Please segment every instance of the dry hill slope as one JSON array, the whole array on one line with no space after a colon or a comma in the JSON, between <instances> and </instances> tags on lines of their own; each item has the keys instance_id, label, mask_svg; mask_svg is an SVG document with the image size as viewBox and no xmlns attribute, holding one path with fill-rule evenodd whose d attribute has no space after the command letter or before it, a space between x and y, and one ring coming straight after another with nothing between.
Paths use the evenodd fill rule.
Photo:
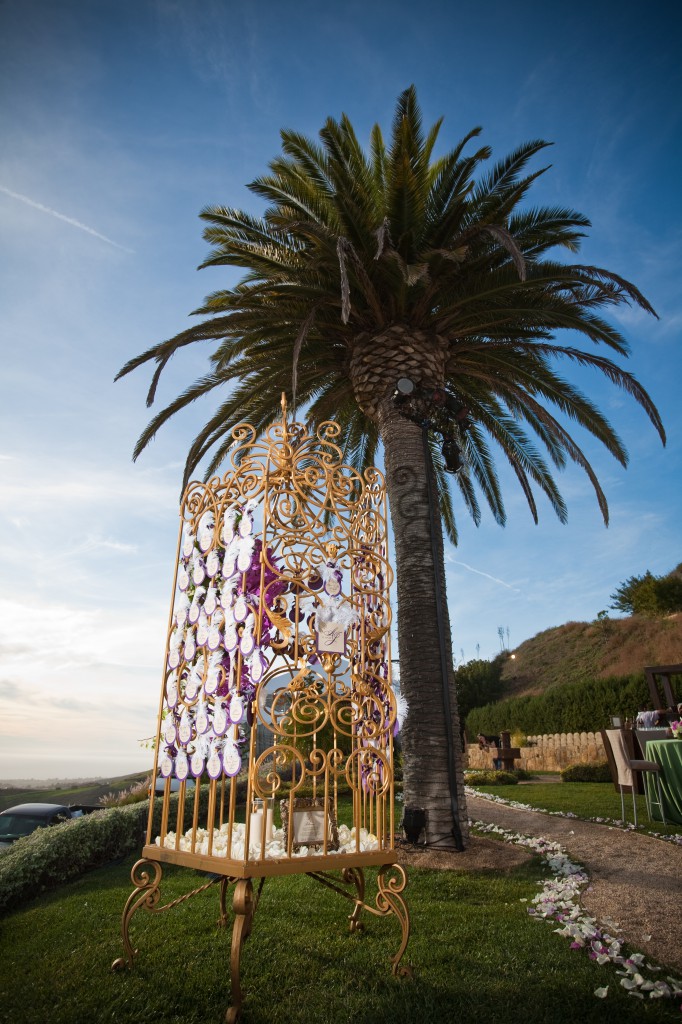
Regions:
<instances>
[{"instance_id":1,"label":"dry hill slope","mask_svg":"<svg viewBox=\"0 0 682 1024\"><path fill-rule=\"evenodd\" d=\"M682 612L662 619L652 619L639 616L590 622L573 622L541 632L514 650L514 657L506 661L502 676L505 687L504 698L539 694L554 687L587 679L629 675L640 672L649 665L682 663Z\"/></svg>"}]
</instances>

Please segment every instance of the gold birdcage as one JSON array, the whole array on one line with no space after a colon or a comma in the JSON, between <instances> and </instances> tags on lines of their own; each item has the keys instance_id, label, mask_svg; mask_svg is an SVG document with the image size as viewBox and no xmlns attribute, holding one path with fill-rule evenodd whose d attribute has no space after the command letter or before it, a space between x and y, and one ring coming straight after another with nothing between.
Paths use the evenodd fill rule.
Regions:
<instances>
[{"instance_id":1,"label":"gold birdcage","mask_svg":"<svg viewBox=\"0 0 682 1024\"><path fill-rule=\"evenodd\" d=\"M362 909L378 916L396 915L401 927L401 945L392 960L394 974L410 973L400 964L409 938L409 916L402 894L407 879L394 850L394 736L397 726L397 704L391 681L389 589L393 578L387 555L386 497L383 476L373 467L361 475L343 462L337 423L325 422L314 432L301 423L288 421L284 395L281 418L260 437L248 423L234 428L230 471L222 478L188 485L183 501L155 747L154 778L164 779L162 802L151 799L145 847L131 874L135 886L123 913L124 956L113 967L132 966L134 952L129 937L130 920L139 907L159 911L162 864L176 864L211 872L215 879L181 899L220 883L221 924L227 922L226 893L233 884L232 1001L227 1020L236 1021L242 1003L238 960L266 877L302 872L352 901L351 932L359 928ZM378 868L375 904L366 903L364 867Z\"/></svg>"}]
</instances>

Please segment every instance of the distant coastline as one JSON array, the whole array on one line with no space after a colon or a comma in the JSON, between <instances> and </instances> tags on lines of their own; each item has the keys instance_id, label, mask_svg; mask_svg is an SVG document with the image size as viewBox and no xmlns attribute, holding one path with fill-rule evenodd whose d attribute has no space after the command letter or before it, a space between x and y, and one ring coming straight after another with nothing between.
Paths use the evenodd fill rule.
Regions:
<instances>
[{"instance_id":1,"label":"distant coastline","mask_svg":"<svg viewBox=\"0 0 682 1024\"><path fill-rule=\"evenodd\" d=\"M50 789L63 789L69 787L78 787L101 784L103 782L115 782L132 776L149 774L149 769L142 769L115 776L108 775L98 776L91 775L81 776L66 776L42 778L12 778L0 779L0 790L25 789L43 790Z\"/></svg>"}]
</instances>

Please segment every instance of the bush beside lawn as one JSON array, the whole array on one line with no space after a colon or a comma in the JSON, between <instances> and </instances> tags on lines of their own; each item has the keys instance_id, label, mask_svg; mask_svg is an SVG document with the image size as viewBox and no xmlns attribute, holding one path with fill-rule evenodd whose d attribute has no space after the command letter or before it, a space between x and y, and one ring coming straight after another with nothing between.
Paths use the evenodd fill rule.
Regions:
<instances>
[{"instance_id":1,"label":"bush beside lawn","mask_svg":"<svg viewBox=\"0 0 682 1024\"><path fill-rule=\"evenodd\" d=\"M10 849L0 855L0 914L48 890L78 877L84 872L119 859L143 848L146 831L149 805L146 801L104 809L61 824L41 829L15 842ZM154 819L155 834L160 829L162 802L160 797L155 800ZM185 809L185 829L191 825L193 801L188 800ZM170 821L177 815L178 794L171 794ZM200 807L204 812L208 799L207 786L200 794Z\"/></svg>"},{"instance_id":2,"label":"bush beside lawn","mask_svg":"<svg viewBox=\"0 0 682 1024\"><path fill-rule=\"evenodd\" d=\"M560 772L561 782L590 783L607 783L612 781L608 762L599 762L597 763L580 763L569 765Z\"/></svg>"}]
</instances>

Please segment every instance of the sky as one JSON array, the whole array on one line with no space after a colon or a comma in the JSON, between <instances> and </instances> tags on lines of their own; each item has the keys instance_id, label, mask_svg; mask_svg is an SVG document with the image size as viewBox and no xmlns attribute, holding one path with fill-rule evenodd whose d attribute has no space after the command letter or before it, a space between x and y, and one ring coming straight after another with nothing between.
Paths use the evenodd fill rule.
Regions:
<instances>
[{"instance_id":1,"label":"sky","mask_svg":"<svg viewBox=\"0 0 682 1024\"><path fill-rule=\"evenodd\" d=\"M262 209L246 187L279 152L279 129L289 126L314 137L326 118L347 112L363 142L376 121L389 131L396 97L414 82L427 125L442 115L441 144L448 149L477 124L497 159L531 138L551 140L550 169L534 186L533 203L573 206L593 222L580 257L635 281L660 317L622 308L615 319L633 347L627 363L655 400L668 432L666 449L635 402L589 373L571 372L612 421L631 453L627 471L577 430L608 496L612 521L605 529L589 481L574 467L558 478L570 512L565 527L540 500L540 524L534 526L521 492L500 465L509 521L503 530L486 515L477 529L458 505L459 545L446 551L448 595L456 661L493 656L500 648L499 627L511 649L539 631L570 621L595 619L621 581L648 570L662 575L682 560L679 538L682 507L680 424L682 223L680 205L682 84L681 7L661 2L491 3L451 2L262 0L0 0L0 779L114 775L148 768L152 757L138 742L155 730L176 539L179 489L186 448L218 399L197 404L167 425L135 465L130 452L150 414L144 403L150 375L143 369L114 385L114 375L127 359L190 325L189 315L209 292L236 283L237 274L222 267L194 272L207 253L198 214L208 203ZM162 378L157 408L207 369L200 348L177 355Z\"/></svg>"}]
</instances>

